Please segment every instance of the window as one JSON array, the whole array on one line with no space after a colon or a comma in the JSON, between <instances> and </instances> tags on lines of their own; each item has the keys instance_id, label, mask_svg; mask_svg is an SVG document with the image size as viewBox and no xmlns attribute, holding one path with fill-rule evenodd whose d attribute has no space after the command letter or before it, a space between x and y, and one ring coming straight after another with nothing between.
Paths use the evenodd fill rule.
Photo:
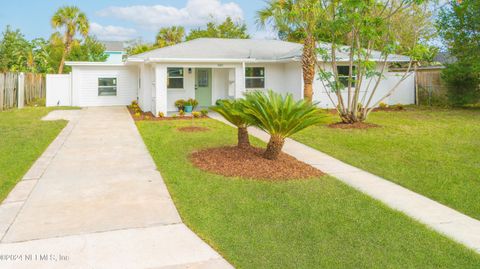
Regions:
<instances>
[{"instance_id":1,"label":"window","mask_svg":"<svg viewBox=\"0 0 480 269\"><path fill-rule=\"evenodd\" d=\"M167 68L168 77L167 80L167 88L170 89L183 89L184 87L184 72L183 68Z\"/></svg>"},{"instance_id":2,"label":"window","mask_svg":"<svg viewBox=\"0 0 480 269\"><path fill-rule=\"evenodd\" d=\"M98 78L98 96L116 96L117 94L117 79L115 78Z\"/></svg>"},{"instance_id":3,"label":"window","mask_svg":"<svg viewBox=\"0 0 480 269\"><path fill-rule=\"evenodd\" d=\"M247 67L245 70L246 82L245 80L246 85L246 88L265 88L265 69L262 67Z\"/></svg>"},{"instance_id":4,"label":"window","mask_svg":"<svg viewBox=\"0 0 480 269\"><path fill-rule=\"evenodd\" d=\"M339 81L344 87L348 87L348 82L350 77L349 74L349 66L337 66L338 78ZM352 82L351 86L354 87L355 87L355 81L356 77L355 66L352 66L352 72L353 70L352 78Z\"/></svg>"}]
</instances>

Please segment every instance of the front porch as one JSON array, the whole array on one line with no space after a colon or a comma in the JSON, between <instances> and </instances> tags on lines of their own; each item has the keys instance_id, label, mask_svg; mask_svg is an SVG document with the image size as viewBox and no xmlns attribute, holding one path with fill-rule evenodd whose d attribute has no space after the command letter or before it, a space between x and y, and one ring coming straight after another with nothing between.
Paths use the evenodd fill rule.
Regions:
<instances>
[{"instance_id":1,"label":"front porch","mask_svg":"<svg viewBox=\"0 0 480 269\"><path fill-rule=\"evenodd\" d=\"M167 115L170 112L178 112L174 102L180 99L187 100L191 98L198 100L197 110L203 108L207 108L215 104L218 99L229 99L241 97L245 88L244 83L244 68L242 63L236 64L175 64L157 64L154 68L155 79L153 97L152 111L156 116L160 111Z\"/></svg>"}]
</instances>

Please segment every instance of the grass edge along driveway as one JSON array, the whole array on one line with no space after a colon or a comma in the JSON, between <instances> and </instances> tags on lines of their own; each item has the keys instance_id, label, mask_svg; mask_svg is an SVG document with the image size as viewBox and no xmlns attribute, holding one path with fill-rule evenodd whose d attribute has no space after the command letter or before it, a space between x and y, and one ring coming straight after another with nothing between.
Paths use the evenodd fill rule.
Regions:
<instances>
[{"instance_id":1,"label":"grass edge along driveway","mask_svg":"<svg viewBox=\"0 0 480 269\"><path fill-rule=\"evenodd\" d=\"M66 125L67 121L62 120L58 121L43 121L40 119L51 111L57 109L66 109L64 108L26 107L22 109L16 109L0 112L0 202L4 200L8 194L20 180Z\"/></svg>"},{"instance_id":2,"label":"grass edge along driveway","mask_svg":"<svg viewBox=\"0 0 480 269\"><path fill-rule=\"evenodd\" d=\"M278 182L257 181L214 175L195 168L188 160L190 152L205 148L236 144L236 129L210 119L188 121L136 122L137 126L160 172L185 223L202 238L217 250L237 268L474 268L480 266L480 256L468 249L425 227L399 212L393 210L329 176L308 180L294 180ZM209 128L209 132L187 133L179 132L176 128L192 124ZM255 144L261 145L258 139L252 139Z\"/></svg>"},{"instance_id":3,"label":"grass edge along driveway","mask_svg":"<svg viewBox=\"0 0 480 269\"><path fill-rule=\"evenodd\" d=\"M295 140L317 149L349 164L365 170L384 178L477 219L480 219L480 140L477 136L480 132L480 109L427 109L409 108L409 111L389 112L375 112L371 114L367 122L377 124L382 127L363 130L347 130L333 129L323 125L314 126L293 136ZM338 117L330 114L326 122L333 122L338 121Z\"/></svg>"}]
</instances>

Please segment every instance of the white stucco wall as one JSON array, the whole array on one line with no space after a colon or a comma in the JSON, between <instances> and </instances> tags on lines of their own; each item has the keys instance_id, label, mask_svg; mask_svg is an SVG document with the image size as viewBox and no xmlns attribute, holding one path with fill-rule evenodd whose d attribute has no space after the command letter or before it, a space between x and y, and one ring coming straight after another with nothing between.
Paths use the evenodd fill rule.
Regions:
<instances>
[{"instance_id":1,"label":"white stucco wall","mask_svg":"<svg viewBox=\"0 0 480 269\"><path fill-rule=\"evenodd\" d=\"M138 83L138 67L134 66L72 66L72 91L73 95L72 104L74 106L86 107L87 106L104 106L127 105L137 99ZM108 78L113 77L117 79L117 96L98 96L98 79L103 77Z\"/></svg>"}]
</instances>

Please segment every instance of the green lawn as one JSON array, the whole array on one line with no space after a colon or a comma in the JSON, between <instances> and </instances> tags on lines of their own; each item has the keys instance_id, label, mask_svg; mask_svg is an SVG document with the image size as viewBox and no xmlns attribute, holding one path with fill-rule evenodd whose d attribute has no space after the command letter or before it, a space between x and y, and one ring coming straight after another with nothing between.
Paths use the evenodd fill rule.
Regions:
<instances>
[{"instance_id":1,"label":"green lawn","mask_svg":"<svg viewBox=\"0 0 480 269\"><path fill-rule=\"evenodd\" d=\"M200 133L181 133L175 129L179 126L190 125L189 121L137 122L138 128L157 165L160 170L184 222L235 266L239 268L479 268L480 256L428 229L422 225L328 176L310 180L296 180L276 182L245 180L220 176L204 172L192 166L188 159L189 153L202 148L235 144L236 130L211 119L195 120L198 125L209 127L211 131Z\"/></svg>"},{"instance_id":2,"label":"green lawn","mask_svg":"<svg viewBox=\"0 0 480 269\"><path fill-rule=\"evenodd\" d=\"M306 130L294 136L294 139L318 149L348 163L376 174L480 220L480 110L416 109L412 107L409 111L399 112L375 112L370 115L368 122L379 124L383 127L364 130L346 130L332 129L325 126L317 126ZM337 117L331 115L329 121L338 121Z\"/></svg>"},{"instance_id":3,"label":"green lawn","mask_svg":"<svg viewBox=\"0 0 480 269\"><path fill-rule=\"evenodd\" d=\"M19 110L16 109L2 112L0 112L0 201L3 201L11 190L27 171L35 161L44 151L66 125L67 121L41 121L40 119L54 109L42 107L29 107Z\"/></svg>"}]
</instances>

